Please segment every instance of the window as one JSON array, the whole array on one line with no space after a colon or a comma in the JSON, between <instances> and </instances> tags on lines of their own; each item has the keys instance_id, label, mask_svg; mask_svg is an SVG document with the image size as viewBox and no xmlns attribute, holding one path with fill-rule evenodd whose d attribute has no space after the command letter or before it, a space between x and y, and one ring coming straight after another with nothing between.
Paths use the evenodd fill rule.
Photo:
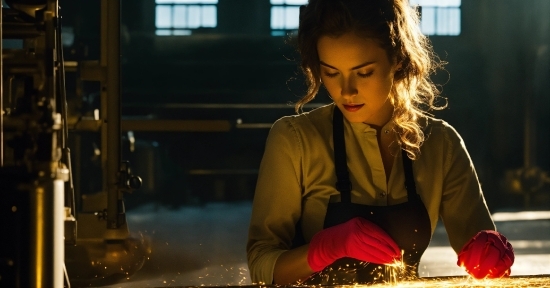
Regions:
<instances>
[{"instance_id":1,"label":"window","mask_svg":"<svg viewBox=\"0 0 550 288\"><path fill-rule=\"evenodd\" d=\"M156 0L156 13L155 17L156 35L191 35L193 30L201 28L213 28L217 26L217 6L218 0Z\"/></svg>"},{"instance_id":2,"label":"window","mask_svg":"<svg viewBox=\"0 0 550 288\"><path fill-rule=\"evenodd\" d=\"M270 0L271 5L271 32L272 36L283 36L290 32L297 30L299 25L299 11L300 5L305 5L309 1L305 0Z\"/></svg>"},{"instance_id":3,"label":"window","mask_svg":"<svg viewBox=\"0 0 550 288\"><path fill-rule=\"evenodd\" d=\"M460 34L461 28L461 0L410 0L410 4L414 6L421 6L421 30L426 35L444 35L455 36ZM294 31L298 28L299 20L299 6L307 4L308 0L270 0L271 5L271 34L274 36L283 36L290 32Z\"/></svg>"},{"instance_id":4,"label":"window","mask_svg":"<svg viewBox=\"0 0 550 288\"><path fill-rule=\"evenodd\" d=\"M421 6L421 23L420 23L422 32L426 35L442 35L455 36L460 34L461 30L461 8L460 10L461 0L410 0L410 4L414 6L418 5Z\"/></svg>"}]
</instances>

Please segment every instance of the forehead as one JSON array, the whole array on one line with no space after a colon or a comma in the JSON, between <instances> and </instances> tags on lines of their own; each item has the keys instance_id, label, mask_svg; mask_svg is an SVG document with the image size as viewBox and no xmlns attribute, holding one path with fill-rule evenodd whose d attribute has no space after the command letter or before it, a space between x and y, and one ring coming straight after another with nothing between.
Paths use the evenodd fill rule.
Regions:
<instances>
[{"instance_id":1,"label":"forehead","mask_svg":"<svg viewBox=\"0 0 550 288\"><path fill-rule=\"evenodd\" d=\"M387 54L376 39L369 37L360 36L355 33L350 32L337 37L333 36L324 35L320 37L317 43L317 49L320 61L340 69L348 69L350 68L366 62L389 62Z\"/></svg>"}]
</instances>

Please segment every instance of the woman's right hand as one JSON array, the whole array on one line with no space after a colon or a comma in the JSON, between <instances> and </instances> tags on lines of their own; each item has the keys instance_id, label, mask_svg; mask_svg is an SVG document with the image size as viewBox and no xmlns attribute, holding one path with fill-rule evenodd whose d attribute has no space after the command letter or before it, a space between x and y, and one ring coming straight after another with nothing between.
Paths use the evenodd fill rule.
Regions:
<instances>
[{"instance_id":1,"label":"woman's right hand","mask_svg":"<svg viewBox=\"0 0 550 288\"><path fill-rule=\"evenodd\" d=\"M373 223L361 217L356 217L344 223L327 228L315 234L310 242L307 258L309 265L314 272L320 271L338 259L345 257L353 258L362 261L380 264L390 264L397 260L401 260L401 252L398 246L392 238L383 230Z\"/></svg>"}]
</instances>

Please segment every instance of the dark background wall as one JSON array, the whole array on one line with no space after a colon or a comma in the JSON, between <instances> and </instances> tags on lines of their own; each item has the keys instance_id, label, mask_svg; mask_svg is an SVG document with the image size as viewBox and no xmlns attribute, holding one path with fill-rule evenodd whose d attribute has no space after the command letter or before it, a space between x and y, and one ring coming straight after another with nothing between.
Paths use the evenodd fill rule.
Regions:
<instances>
[{"instance_id":1,"label":"dark background wall","mask_svg":"<svg viewBox=\"0 0 550 288\"><path fill-rule=\"evenodd\" d=\"M449 82L443 87L445 96L449 98L449 108L439 115L450 122L462 135L476 166L489 203L496 207L523 205L523 197L507 193L502 184L506 172L524 166L525 160L525 116L530 115L533 119L533 129L530 135L529 150L530 166L538 166L547 171L550 166L549 142L550 134L550 118L549 114L550 100L550 2L534 0L526 1L501 1L484 0L480 1L462 1L462 34L457 37L432 37L434 48L443 59L449 61L448 69L450 76ZM529 98L531 102L530 106L525 106ZM448 77L442 74L440 78Z\"/></svg>"},{"instance_id":2,"label":"dark background wall","mask_svg":"<svg viewBox=\"0 0 550 288\"><path fill-rule=\"evenodd\" d=\"M126 148L124 155L135 163L136 170L150 185L127 198L136 200L153 198L176 206L205 201L224 201L252 199L256 175L251 171L258 168L268 128L240 129L235 125L238 118L244 123L271 123L283 115L294 114L293 108L232 108L228 104L284 104L296 101L304 92L296 54L284 37L270 37L269 19L270 7L269 0L220 0L218 6L218 28L199 31L191 36L155 36L155 0L122 0L123 36L122 65L123 117L147 117L159 119L204 120L229 120L233 126L230 132L145 132L135 133L140 148L131 153ZM442 59L449 62L447 69L434 76L435 81L443 85L443 95L449 100L449 108L433 113L452 124L463 137L479 174L490 208L494 210L524 207L524 194L507 192L504 185L507 171L520 168L525 164L525 116L528 112L536 126L530 142L530 166L539 166L545 171L550 170L550 112L550 0L462 0L462 33L458 36L431 36L433 46ZM99 1L61 1L64 25L74 27L75 43L66 53L69 60L97 59L99 54ZM94 96L95 85L84 83L79 97L85 104L73 104L75 113L89 114L98 104ZM533 208L550 205L550 192L534 194L528 204ZM238 171L233 174L206 176L189 173L197 169ZM226 104L226 108L203 108L186 104ZM96 192L97 187L81 184L82 194ZM82 158L88 159L91 150L91 146L82 148ZM325 94L318 96L317 103L329 103ZM529 98L533 106L525 106Z\"/></svg>"}]
</instances>

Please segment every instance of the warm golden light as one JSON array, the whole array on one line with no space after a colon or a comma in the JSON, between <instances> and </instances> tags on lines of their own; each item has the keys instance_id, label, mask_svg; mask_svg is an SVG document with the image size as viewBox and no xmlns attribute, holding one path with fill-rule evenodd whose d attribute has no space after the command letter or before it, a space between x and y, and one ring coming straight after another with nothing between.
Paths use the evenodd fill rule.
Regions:
<instances>
[{"instance_id":1,"label":"warm golden light","mask_svg":"<svg viewBox=\"0 0 550 288\"><path fill-rule=\"evenodd\" d=\"M405 288L410 287L422 287L426 288L435 287L463 287L467 288L486 287L490 288L493 287L505 288L520 287L550 287L550 280L546 277L529 277L517 277L493 279L487 279L477 280L471 277L463 278L464 277L451 278L447 277L438 279L436 278L426 281L421 278L414 281L400 281L396 283L390 283L373 285L368 287L401 287Z\"/></svg>"}]
</instances>

